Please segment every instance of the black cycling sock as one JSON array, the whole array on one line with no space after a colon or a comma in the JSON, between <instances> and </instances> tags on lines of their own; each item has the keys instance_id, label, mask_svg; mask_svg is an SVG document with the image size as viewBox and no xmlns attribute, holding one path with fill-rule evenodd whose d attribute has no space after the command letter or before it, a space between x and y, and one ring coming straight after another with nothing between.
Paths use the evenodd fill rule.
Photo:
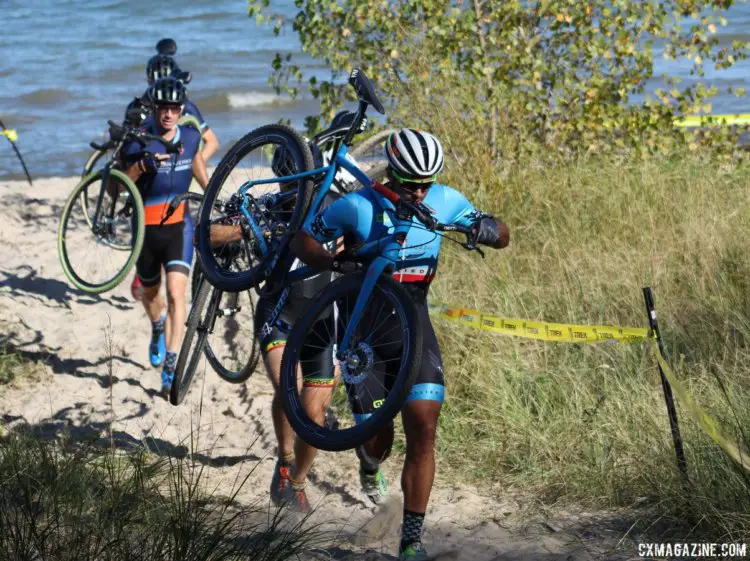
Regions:
<instances>
[{"instance_id":1,"label":"black cycling sock","mask_svg":"<svg viewBox=\"0 0 750 561\"><path fill-rule=\"evenodd\" d=\"M157 320L152 322L152 335L156 337L160 335L165 330L165 326L166 316L162 316Z\"/></svg>"},{"instance_id":2,"label":"black cycling sock","mask_svg":"<svg viewBox=\"0 0 750 561\"><path fill-rule=\"evenodd\" d=\"M402 551L408 546L416 542L421 542L421 539L425 513L417 513L404 509L403 513L402 534L400 548Z\"/></svg>"},{"instance_id":3,"label":"black cycling sock","mask_svg":"<svg viewBox=\"0 0 750 561\"><path fill-rule=\"evenodd\" d=\"M167 352L165 358L164 364L167 371L171 373L174 373L178 356L176 352Z\"/></svg>"}]
</instances>

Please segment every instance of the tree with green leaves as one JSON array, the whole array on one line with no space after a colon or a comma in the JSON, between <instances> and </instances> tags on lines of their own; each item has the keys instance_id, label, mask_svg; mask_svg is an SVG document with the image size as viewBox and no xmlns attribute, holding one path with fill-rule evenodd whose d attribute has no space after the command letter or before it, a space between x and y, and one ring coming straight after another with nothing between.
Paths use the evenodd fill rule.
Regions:
<instances>
[{"instance_id":1,"label":"tree with green leaves","mask_svg":"<svg viewBox=\"0 0 750 561\"><path fill-rule=\"evenodd\" d=\"M406 83L412 92L422 92L429 104L433 83L449 80L472 92L473 101L460 109L480 114L487 126L487 140L495 156L499 123L502 119L519 122L543 146L575 151L599 152L606 148L641 146L653 151L673 145L670 141L683 141L682 133L673 128L674 116L711 112L710 98L719 91L700 82L682 88L676 78L664 76L665 87L644 98L645 88L654 73L654 58L660 51L665 58L692 60L692 73L700 77L708 63L721 70L746 57L745 44L738 41L719 47L716 27L728 24L724 14L735 3L731 0L531 0L296 0L297 14L290 20L268 14L271 0L249 0L249 12L259 24L272 24L277 34L289 26L298 35L303 52L325 61L331 69L330 80L309 79L306 85L309 92L321 101L321 115L328 119L349 93L343 79L354 65L362 68L385 97L395 102ZM271 80L278 91L298 96L303 86L301 71L291 55L275 55ZM319 126L319 117L313 116L308 122L309 129Z\"/></svg>"}]
</instances>

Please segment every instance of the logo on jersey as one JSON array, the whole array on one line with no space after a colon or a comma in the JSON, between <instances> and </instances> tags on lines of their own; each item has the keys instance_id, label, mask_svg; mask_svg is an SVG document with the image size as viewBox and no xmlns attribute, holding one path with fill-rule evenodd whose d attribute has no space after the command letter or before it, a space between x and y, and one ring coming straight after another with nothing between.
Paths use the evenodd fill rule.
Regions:
<instances>
[{"instance_id":1,"label":"logo on jersey","mask_svg":"<svg viewBox=\"0 0 750 561\"><path fill-rule=\"evenodd\" d=\"M384 212L381 214L376 215L376 221L383 224L384 226L389 227L393 226L393 223L390 218L386 212Z\"/></svg>"}]
</instances>

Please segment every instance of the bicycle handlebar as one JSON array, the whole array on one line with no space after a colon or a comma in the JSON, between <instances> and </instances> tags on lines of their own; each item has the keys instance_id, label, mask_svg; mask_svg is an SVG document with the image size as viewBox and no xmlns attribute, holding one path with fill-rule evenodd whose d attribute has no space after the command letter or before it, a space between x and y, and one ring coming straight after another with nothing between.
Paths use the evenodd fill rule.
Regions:
<instances>
[{"instance_id":1,"label":"bicycle handlebar","mask_svg":"<svg viewBox=\"0 0 750 561\"><path fill-rule=\"evenodd\" d=\"M130 137L145 147L146 141L154 141L159 142L163 145L168 153L179 153L182 148L182 142L174 143L166 140L159 136L150 134L131 127L119 125L115 122L109 119L108 123L110 127L109 131L112 141L116 142L123 141Z\"/></svg>"}]
</instances>

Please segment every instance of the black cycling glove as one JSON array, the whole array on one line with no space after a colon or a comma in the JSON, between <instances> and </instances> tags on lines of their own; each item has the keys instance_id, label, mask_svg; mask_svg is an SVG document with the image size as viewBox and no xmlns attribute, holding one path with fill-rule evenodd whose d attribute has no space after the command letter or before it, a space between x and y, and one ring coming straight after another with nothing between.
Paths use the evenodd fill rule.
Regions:
<instances>
[{"instance_id":1,"label":"black cycling glove","mask_svg":"<svg viewBox=\"0 0 750 561\"><path fill-rule=\"evenodd\" d=\"M500 238L500 231L496 219L492 216L488 215L484 215L474 224L475 231L472 242L472 245L482 244L485 245L494 246Z\"/></svg>"},{"instance_id":2,"label":"black cycling glove","mask_svg":"<svg viewBox=\"0 0 750 561\"><path fill-rule=\"evenodd\" d=\"M139 166L140 170L144 173L156 173L159 167L159 163L153 155L149 154L143 158L139 162Z\"/></svg>"}]
</instances>

